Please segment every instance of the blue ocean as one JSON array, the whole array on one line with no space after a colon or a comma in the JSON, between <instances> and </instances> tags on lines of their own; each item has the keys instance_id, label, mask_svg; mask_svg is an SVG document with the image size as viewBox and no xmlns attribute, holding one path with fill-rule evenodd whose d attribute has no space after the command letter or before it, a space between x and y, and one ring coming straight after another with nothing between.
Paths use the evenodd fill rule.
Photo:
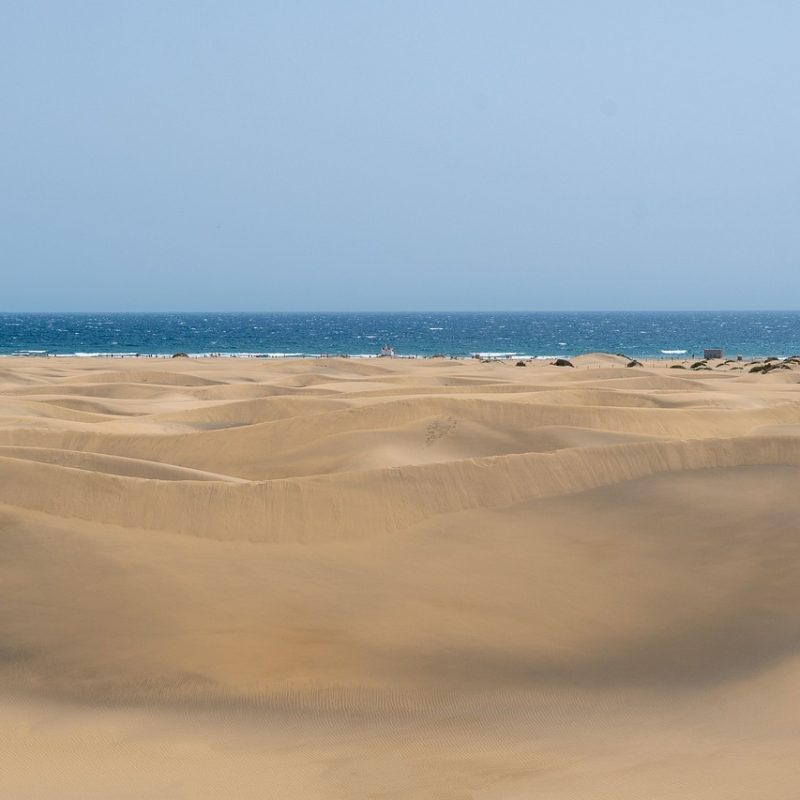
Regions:
<instances>
[{"instance_id":1,"label":"blue ocean","mask_svg":"<svg viewBox=\"0 0 800 800\"><path fill-rule=\"evenodd\" d=\"M0 355L171 355L179 351L198 356L211 354L271 357L335 355L374 356L385 343L402 356L429 356L437 354L461 357L476 355L549 358L598 351L627 354L632 357L679 358L701 353L704 348L722 348L727 356L783 356L800 353L800 311L723 312L501 312L335 313L0 313Z\"/></svg>"}]
</instances>

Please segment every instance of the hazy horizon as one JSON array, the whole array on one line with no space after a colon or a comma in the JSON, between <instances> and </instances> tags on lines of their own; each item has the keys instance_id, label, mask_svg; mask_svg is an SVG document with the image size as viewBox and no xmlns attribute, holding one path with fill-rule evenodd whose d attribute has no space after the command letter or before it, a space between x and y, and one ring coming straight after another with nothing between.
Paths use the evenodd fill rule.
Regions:
<instances>
[{"instance_id":1,"label":"hazy horizon","mask_svg":"<svg viewBox=\"0 0 800 800\"><path fill-rule=\"evenodd\" d=\"M442 310L778 310L800 290L800 244L793 230L800 208L800 171L796 143L800 117L793 80L800 70L796 37L800 8L786 2L734 7L720 2L648 8L634 2L371 4L265 6L247 1L224 7L209 2L119 5L41 2L5 4L0 11L0 91L5 119L0 134L3 289L0 305L8 312L246 311L254 307L280 311Z\"/></svg>"},{"instance_id":2,"label":"hazy horizon","mask_svg":"<svg viewBox=\"0 0 800 800\"><path fill-rule=\"evenodd\" d=\"M48 309L0 309L0 314L8 315L19 314L57 315L124 314L132 315L197 314L246 314L309 315L313 314L330 315L374 314L389 315L418 314L451 314L455 315L478 314L601 314L605 313L616 314L692 314L715 313L725 314L748 313L800 313L799 307L748 308L554 308L550 309L498 308L465 308L461 309L435 308L401 308L397 309L367 308L356 309L352 308L334 309L319 308L301 309L261 309L251 308L231 309L209 308L182 309L178 308L150 309L114 309L98 307L94 309L83 308L69 309L58 308Z\"/></svg>"}]
</instances>

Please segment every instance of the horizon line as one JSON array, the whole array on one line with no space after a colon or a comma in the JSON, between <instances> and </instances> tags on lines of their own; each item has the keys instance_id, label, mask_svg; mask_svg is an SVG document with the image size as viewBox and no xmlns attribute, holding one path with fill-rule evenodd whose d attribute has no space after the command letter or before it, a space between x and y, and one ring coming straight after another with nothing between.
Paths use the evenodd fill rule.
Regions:
<instances>
[{"instance_id":1,"label":"horizon line","mask_svg":"<svg viewBox=\"0 0 800 800\"><path fill-rule=\"evenodd\" d=\"M323 314L327 315L344 314L476 314L571 314L662 313L673 314L696 313L800 313L800 308L700 308L678 309L671 308L659 309L648 308L632 309L600 309L489 309L485 310L469 309L456 310L452 309L358 310L257 310L250 309L238 310L201 309L193 310L167 309L163 310L129 310L89 309L67 310L8 310L0 309L0 314L6 315L15 314L82 314L288 314Z\"/></svg>"}]
</instances>

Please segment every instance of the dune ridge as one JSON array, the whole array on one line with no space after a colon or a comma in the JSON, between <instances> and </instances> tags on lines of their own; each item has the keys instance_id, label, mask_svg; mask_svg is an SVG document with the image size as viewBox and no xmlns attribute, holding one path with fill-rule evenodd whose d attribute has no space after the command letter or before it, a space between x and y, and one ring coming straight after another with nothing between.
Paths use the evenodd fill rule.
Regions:
<instances>
[{"instance_id":1,"label":"dune ridge","mask_svg":"<svg viewBox=\"0 0 800 800\"><path fill-rule=\"evenodd\" d=\"M0 501L33 510L130 527L168 531L206 537L255 541L307 541L402 531L435 515L468 509L506 505L534 498L571 493L631 480L660 472L758 465L800 466L800 441L794 436L749 437L749 439L630 444L572 448L554 453L511 455L360 472L254 482L151 461L94 454L91 460L72 451L0 446ZM59 493L43 494L41 484L58 484Z\"/></svg>"}]
</instances>

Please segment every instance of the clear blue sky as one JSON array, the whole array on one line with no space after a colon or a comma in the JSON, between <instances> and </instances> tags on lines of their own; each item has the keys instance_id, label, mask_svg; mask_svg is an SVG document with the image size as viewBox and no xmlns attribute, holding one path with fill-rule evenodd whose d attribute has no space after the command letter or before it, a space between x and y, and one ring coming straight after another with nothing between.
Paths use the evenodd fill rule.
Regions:
<instances>
[{"instance_id":1,"label":"clear blue sky","mask_svg":"<svg viewBox=\"0 0 800 800\"><path fill-rule=\"evenodd\" d=\"M800 4L792 2L591 1L513 2L110 2L6 0L0 4L0 310L301 310L797 308L800 304L800 45Z\"/></svg>"}]
</instances>

